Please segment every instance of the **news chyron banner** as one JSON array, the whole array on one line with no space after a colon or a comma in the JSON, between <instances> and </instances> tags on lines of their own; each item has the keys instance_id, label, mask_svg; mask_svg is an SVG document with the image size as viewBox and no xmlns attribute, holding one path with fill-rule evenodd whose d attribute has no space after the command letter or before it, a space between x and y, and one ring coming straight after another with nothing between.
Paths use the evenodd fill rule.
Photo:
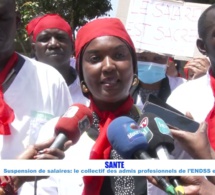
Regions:
<instances>
[{"instance_id":1,"label":"news chyron banner","mask_svg":"<svg viewBox=\"0 0 215 195\"><path fill-rule=\"evenodd\" d=\"M174 56L189 58L196 57L201 55L196 46L196 39L198 38L197 23L199 18L201 14L210 4L206 4L190 3L178 0L126 0L127 3L128 4L124 3L125 0L119 0L118 10L116 16L122 20L125 25L127 30L133 41L136 49L141 51L144 50L151 51L159 53L168 54Z\"/></svg>"},{"instance_id":2,"label":"news chyron banner","mask_svg":"<svg viewBox=\"0 0 215 195\"><path fill-rule=\"evenodd\" d=\"M205 175L210 176L215 175L215 165L214 160L91 160L80 162L82 161L55 160L1 160L0 169L0 174L8 176L19 175L32 175L43 176L60 174L65 175L75 176L79 175L88 176L96 176L100 175L105 176L130 176L128 175L137 176L155 176L164 175L168 176L175 175Z\"/></svg>"}]
</instances>

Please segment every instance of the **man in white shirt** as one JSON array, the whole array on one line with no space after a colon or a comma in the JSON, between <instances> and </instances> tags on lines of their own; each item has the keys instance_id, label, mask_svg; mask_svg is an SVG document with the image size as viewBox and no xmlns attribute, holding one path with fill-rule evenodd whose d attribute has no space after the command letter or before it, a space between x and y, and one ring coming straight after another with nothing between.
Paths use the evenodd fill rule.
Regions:
<instances>
[{"instance_id":1,"label":"man in white shirt","mask_svg":"<svg viewBox=\"0 0 215 195\"><path fill-rule=\"evenodd\" d=\"M168 97L167 103L183 113L190 112L194 120L200 123L206 120L208 123L208 136L211 146L215 148L214 124L213 123L215 118L213 114L214 110L215 74L215 43L214 41L215 25L214 21L215 17L215 3L206 9L201 15L198 21L198 31L199 37L197 40L197 46L200 52L208 57L211 63L211 65L209 69L205 75L197 79L188 82L183 84L173 91L169 98ZM189 156L179 147L177 143L175 145L175 149L172 154L176 159L180 158L181 159L185 159ZM157 192L151 191L155 194Z\"/></svg>"},{"instance_id":2,"label":"man in white shirt","mask_svg":"<svg viewBox=\"0 0 215 195\"><path fill-rule=\"evenodd\" d=\"M16 30L16 25L17 17L15 11L15 0L1 0L0 3L0 29L1 27L0 36L0 114L0 159L16 159L18 155L22 153L29 145L34 144L37 139L38 134L42 125L49 120L54 117L62 115L67 109L72 102L68 88L62 76L53 68L44 64L28 58L15 52L14 45L14 41Z\"/></svg>"},{"instance_id":3,"label":"man in white shirt","mask_svg":"<svg viewBox=\"0 0 215 195\"><path fill-rule=\"evenodd\" d=\"M73 45L72 30L68 22L63 19L60 15L56 14L45 14L35 18L30 21L26 27L26 31L30 38L34 56L36 60L50 65L58 70L64 78L69 88L71 96L73 102L81 103L86 105L88 105L89 101L88 99L84 97L81 91L80 82L77 74L75 68L75 59L70 57L73 53Z\"/></svg>"}]
</instances>

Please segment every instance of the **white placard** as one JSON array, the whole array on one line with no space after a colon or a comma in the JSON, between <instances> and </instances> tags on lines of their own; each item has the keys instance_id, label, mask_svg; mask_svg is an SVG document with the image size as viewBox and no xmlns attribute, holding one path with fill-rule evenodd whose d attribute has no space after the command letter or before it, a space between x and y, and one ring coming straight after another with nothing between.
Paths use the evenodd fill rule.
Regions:
<instances>
[{"instance_id":1,"label":"white placard","mask_svg":"<svg viewBox=\"0 0 215 195\"><path fill-rule=\"evenodd\" d=\"M178 56L193 57L196 46L196 40L198 37L197 26L197 22L199 17L204 10L210 5L206 4L188 3L181 3L170 1L141 0L131 0L130 3L126 21L126 28L132 39L137 49L146 50Z\"/></svg>"}]
</instances>

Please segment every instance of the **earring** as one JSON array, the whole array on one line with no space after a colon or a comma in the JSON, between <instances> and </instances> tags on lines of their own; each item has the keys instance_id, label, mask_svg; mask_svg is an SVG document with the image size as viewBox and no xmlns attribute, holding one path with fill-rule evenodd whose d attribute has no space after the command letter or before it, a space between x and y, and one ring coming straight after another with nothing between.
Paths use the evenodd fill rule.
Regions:
<instances>
[{"instance_id":1,"label":"earring","mask_svg":"<svg viewBox=\"0 0 215 195\"><path fill-rule=\"evenodd\" d=\"M137 86L139 84L139 80L136 74L135 73L133 81L132 86Z\"/></svg>"},{"instance_id":2,"label":"earring","mask_svg":"<svg viewBox=\"0 0 215 195\"><path fill-rule=\"evenodd\" d=\"M88 93L89 91L89 90L86 85L84 81L81 81L81 88L83 93Z\"/></svg>"}]
</instances>

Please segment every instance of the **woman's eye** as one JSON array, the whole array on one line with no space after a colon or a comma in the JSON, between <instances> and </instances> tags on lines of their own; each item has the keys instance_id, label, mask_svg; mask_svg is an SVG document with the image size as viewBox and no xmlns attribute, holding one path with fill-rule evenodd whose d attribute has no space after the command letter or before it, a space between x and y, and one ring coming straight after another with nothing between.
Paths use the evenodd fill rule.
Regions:
<instances>
[{"instance_id":1,"label":"woman's eye","mask_svg":"<svg viewBox=\"0 0 215 195\"><path fill-rule=\"evenodd\" d=\"M90 59L91 64L92 63L96 63L99 62L100 58L97 56L91 56Z\"/></svg>"},{"instance_id":2,"label":"woman's eye","mask_svg":"<svg viewBox=\"0 0 215 195\"><path fill-rule=\"evenodd\" d=\"M118 53L115 55L116 59L123 59L125 55L122 53Z\"/></svg>"}]
</instances>

